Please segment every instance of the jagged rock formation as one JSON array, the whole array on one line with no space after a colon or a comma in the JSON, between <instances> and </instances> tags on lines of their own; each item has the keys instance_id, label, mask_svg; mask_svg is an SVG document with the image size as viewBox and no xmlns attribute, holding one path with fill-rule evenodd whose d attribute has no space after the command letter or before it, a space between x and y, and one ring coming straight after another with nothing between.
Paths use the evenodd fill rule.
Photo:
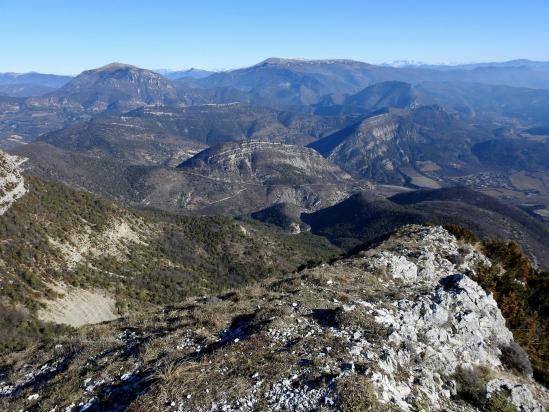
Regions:
<instances>
[{"instance_id":1,"label":"jagged rock formation","mask_svg":"<svg viewBox=\"0 0 549 412\"><path fill-rule=\"evenodd\" d=\"M549 406L549 393L528 376L519 375L501 362L505 349L513 345L513 338L492 296L485 293L470 277L479 263L489 264L486 258L469 245L462 244L440 227L406 226L378 245L355 256L264 282L260 285L214 297L195 298L159 313L86 328L75 334L41 349L11 355L0 386L0 406L15 409L23 408L109 410L229 411L240 410L306 411L311 410L425 410L476 411L479 407L464 395L464 381L479 390L479 401L495 410L542 411ZM472 378L468 381L458 377L467 370ZM482 369L482 380L476 375Z\"/></svg>"},{"instance_id":2,"label":"jagged rock formation","mask_svg":"<svg viewBox=\"0 0 549 412\"><path fill-rule=\"evenodd\" d=\"M15 156L8 155L8 154L0 150L0 215L4 214L16 200L24 195L27 191L24 180L19 167L26 159Z\"/></svg>"}]
</instances>

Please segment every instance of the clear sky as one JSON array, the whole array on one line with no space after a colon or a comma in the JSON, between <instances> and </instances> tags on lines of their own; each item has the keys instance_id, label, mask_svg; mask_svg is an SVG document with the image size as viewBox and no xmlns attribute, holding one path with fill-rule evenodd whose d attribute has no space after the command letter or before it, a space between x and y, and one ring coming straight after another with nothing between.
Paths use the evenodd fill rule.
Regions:
<instances>
[{"instance_id":1,"label":"clear sky","mask_svg":"<svg viewBox=\"0 0 549 412\"><path fill-rule=\"evenodd\" d=\"M184 68L227 69L252 65L268 57L347 58L374 63L409 60L431 63L498 61L520 58L549 61L549 0L452 0L330 0L200 0L160 0L152 1L130 0L0 0L0 72L11 71L23 72L30 71L70 74L116 61L133 64L147 68Z\"/></svg>"}]
</instances>

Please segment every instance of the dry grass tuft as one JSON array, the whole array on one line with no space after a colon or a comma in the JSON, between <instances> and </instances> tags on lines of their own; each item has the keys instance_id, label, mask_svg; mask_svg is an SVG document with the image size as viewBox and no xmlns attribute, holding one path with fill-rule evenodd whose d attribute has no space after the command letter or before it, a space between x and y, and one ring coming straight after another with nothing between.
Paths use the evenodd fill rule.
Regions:
<instances>
[{"instance_id":1,"label":"dry grass tuft","mask_svg":"<svg viewBox=\"0 0 549 412\"><path fill-rule=\"evenodd\" d=\"M377 393L370 379L362 375L350 374L338 380L336 389L338 397L338 403L339 409L343 412L348 412L369 411L378 410L379 404Z\"/></svg>"}]
</instances>

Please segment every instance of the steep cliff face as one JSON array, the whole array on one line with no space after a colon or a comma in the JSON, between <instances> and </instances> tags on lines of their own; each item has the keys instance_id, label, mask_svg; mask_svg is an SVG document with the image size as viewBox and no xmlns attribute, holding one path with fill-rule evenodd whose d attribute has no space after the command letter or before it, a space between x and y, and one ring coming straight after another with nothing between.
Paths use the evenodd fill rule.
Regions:
<instances>
[{"instance_id":1,"label":"steep cliff face","mask_svg":"<svg viewBox=\"0 0 549 412\"><path fill-rule=\"evenodd\" d=\"M357 123L308 145L353 175L373 179L380 182L405 183L420 187L437 188L445 177L457 174L463 174L475 171L481 166L479 160L471 151L472 144L491 137L491 133L471 126L461 121L437 105L417 107L411 110L395 110L369 117Z\"/></svg>"},{"instance_id":2,"label":"steep cliff face","mask_svg":"<svg viewBox=\"0 0 549 412\"><path fill-rule=\"evenodd\" d=\"M264 282L259 285L214 297L193 298L159 313L86 328L62 341L40 349L12 355L3 373L0 389L0 406L17 408L79 408L91 410L161 410L180 411L287 410L298 411L319 410L437 410L460 411L489 410L543 411L548 406L549 393L529 376L528 361L516 345L494 300L470 277L479 263L491 263L471 246L460 243L441 227L405 226L378 245L355 256ZM521 358L522 369L520 374L510 367L509 359Z\"/></svg>"},{"instance_id":3,"label":"steep cliff face","mask_svg":"<svg viewBox=\"0 0 549 412\"><path fill-rule=\"evenodd\" d=\"M0 150L0 215L4 214L16 200L23 196L27 191L24 180L19 167L25 160L25 159L15 156L11 156Z\"/></svg>"}]
</instances>

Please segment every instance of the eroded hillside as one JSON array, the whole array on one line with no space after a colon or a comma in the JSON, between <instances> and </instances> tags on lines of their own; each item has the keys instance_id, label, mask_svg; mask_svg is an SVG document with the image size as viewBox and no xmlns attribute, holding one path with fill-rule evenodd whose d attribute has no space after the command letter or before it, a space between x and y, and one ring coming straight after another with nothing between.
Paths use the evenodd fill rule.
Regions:
<instances>
[{"instance_id":1,"label":"eroded hillside","mask_svg":"<svg viewBox=\"0 0 549 412\"><path fill-rule=\"evenodd\" d=\"M495 300L474 281L478 269L492 264L472 246L459 241L441 227L405 226L382 243L353 257L265 281L255 286L216 296L192 298L160 311L82 329L41 348L11 354L4 359L0 400L2 407L33 410L166 410L174 411L289 410L356 410L542 411L549 406L549 392L531 379L531 367L522 349L515 343Z\"/></svg>"},{"instance_id":2,"label":"eroded hillside","mask_svg":"<svg viewBox=\"0 0 549 412\"><path fill-rule=\"evenodd\" d=\"M329 259L338 254L338 250L323 239L307 233L291 235L266 229L252 222L239 222L227 217L178 216L156 211L132 211L86 192L73 190L61 184L47 182L27 175L24 188L29 192L16 201L0 218L0 324L7 332L0 337L0 351L25 347L35 338L50 333L40 320L77 325L113 319L129 312L159 305L177 302L186 297L243 285L269 275L291 271L308 262Z\"/></svg>"}]
</instances>

